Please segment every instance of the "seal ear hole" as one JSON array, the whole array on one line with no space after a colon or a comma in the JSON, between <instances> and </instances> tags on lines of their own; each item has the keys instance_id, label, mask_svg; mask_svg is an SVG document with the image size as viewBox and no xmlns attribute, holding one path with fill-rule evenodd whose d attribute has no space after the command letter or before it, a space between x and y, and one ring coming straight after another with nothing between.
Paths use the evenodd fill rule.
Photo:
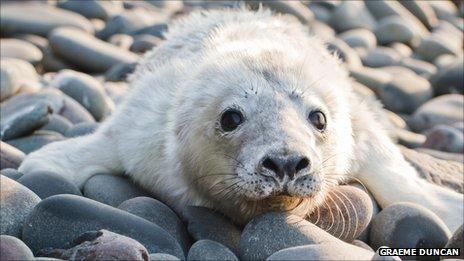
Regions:
<instances>
[{"instance_id":1,"label":"seal ear hole","mask_svg":"<svg viewBox=\"0 0 464 261\"><path fill-rule=\"evenodd\" d=\"M223 112L221 116L220 123L221 129L226 132L229 132L235 130L238 126L242 124L244 120L242 113L239 110L231 108Z\"/></svg>"},{"instance_id":2,"label":"seal ear hole","mask_svg":"<svg viewBox=\"0 0 464 261\"><path fill-rule=\"evenodd\" d=\"M309 114L308 119L315 128L321 132L325 130L327 124L325 114L320 111L314 111Z\"/></svg>"}]
</instances>

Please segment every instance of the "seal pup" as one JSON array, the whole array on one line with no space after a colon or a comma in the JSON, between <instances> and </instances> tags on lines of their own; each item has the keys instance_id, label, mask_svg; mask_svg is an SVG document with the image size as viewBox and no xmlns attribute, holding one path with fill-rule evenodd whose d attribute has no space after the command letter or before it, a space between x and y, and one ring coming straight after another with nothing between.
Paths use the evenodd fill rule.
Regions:
<instances>
[{"instance_id":1,"label":"seal pup","mask_svg":"<svg viewBox=\"0 0 464 261\"><path fill-rule=\"evenodd\" d=\"M270 209L284 209L303 216L308 215L323 201L326 191L350 174L361 180L373 194L382 207L401 201L415 202L430 209L443 219L452 231L463 223L463 195L419 179L416 172L405 160L390 138L383 123L384 116L378 103L358 97L353 90L348 74L336 57L329 53L322 42L308 33L306 28L292 17L274 15L269 10L249 11L242 8L238 10L224 10L196 12L178 20L171 25L165 41L145 56L131 78L131 91L115 113L101 125L94 134L53 143L27 156L18 170L24 173L41 170L53 171L71 180L80 187L93 175L100 173L123 173L178 211L185 205L197 205L215 208L239 223L244 224L255 215Z\"/></svg>"}]
</instances>

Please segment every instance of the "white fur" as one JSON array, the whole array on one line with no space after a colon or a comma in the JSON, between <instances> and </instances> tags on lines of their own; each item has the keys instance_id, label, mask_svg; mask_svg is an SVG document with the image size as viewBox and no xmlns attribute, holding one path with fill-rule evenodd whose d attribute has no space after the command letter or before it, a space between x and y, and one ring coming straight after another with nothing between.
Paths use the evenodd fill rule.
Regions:
<instances>
[{"instance_id":1,"label":"white fur","mask_svg":"<svg viewBox=\"0 0 464 261\"><path fill-rule=\"evenodd\" d=\"M348 173L354 174L368 187L382 207L401 201L415 202L429 208L442 218L452 231L462 224L463 195L426 182L417 177L415 170L407 163L384 129L380 107L375 102L364 100L355 95L346 72L318 39L309 35L301 24L287 16L275 16L266 10L254 11L236 10L197 12L175 22L170 28L166 41L146 55L132 77L132 89L124 102L117 110L94 134L51 144L27 156L20 168L21 173L47 169L63 175L82 187L91 176L100 173L126 173L136 182L179 210L185 205L199 205L217 208L239 222L245 222L258 212L266 197L281 191L282 187L265 179L255 173L260 159L270 152L290 151L308 156L311 160L311 169L305 170L303 174L315 177L311 182L287 181L291 194L302 197L318 195L321 199L331 173L340 174L332 180L338 180ZM218 130L217 118L224 109L235 106L244 109L246 122L232 133L223 133ZM323 110L328 118L327 131L323 134L318 133L306 120L308 113L315 108ZM234 186L223 177L211 175L219 172L234 172L242 182ZM232 195L211 191L217 185L233 187ZM256 201L245 200L256 197Z\"/></svg>"}]
</instances>

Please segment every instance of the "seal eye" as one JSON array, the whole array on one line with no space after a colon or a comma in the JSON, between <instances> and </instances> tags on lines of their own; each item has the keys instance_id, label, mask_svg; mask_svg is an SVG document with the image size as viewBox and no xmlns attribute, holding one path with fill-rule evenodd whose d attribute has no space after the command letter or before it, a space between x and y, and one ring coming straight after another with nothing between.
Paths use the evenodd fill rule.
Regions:
<instances>
[{"instance_id":1,"label":"seal eye","mask_svg":"<svg viewBox=\"0 0 464 261\"><path fill-rule=\"evenodd\" d=\"M243 121L243 117L241 113L241 112L235 109L228 109L222 114L220 122L222 130L229 132L235 130Z\"/></svg>"},{"instance_id":2,"label":"seal eye","mask_svg":"<svg viewBox=\"0 0 464 261\"><path fill-rule=\"evenodd\" d=\"M324 114L320 111L313 111L315 112L311 112L308 118L311 123L320 131L321 131L325 130L326 126L326 119Z\"/></svg>"}]
</instances>

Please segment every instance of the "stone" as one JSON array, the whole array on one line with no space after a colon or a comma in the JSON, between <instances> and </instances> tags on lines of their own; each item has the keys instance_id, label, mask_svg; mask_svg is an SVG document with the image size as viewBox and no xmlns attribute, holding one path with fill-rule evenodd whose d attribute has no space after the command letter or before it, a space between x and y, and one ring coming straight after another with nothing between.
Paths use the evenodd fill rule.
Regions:
<instances>
[{"instance_id":1,"label":"stone","mask_svg":"<svg viewBox=\"0 0 464 261\"><path fill-rule=\"evenodd\" d=\"M40 128L40 130L45 130L57 132L63 135L70 129L73 125L69 120L57 114L50 114L48 118L48 123L47 123Z\"/></svg>"},{"instance_id":2,"label":"stone","mask_svg":"<svg viewBox=\"0 0 464 261\"><path fill-rule=\"evenodd\" d=\"M454 4L450 1L430 1L429 3L432 8L437 16L440 20L447 20L452 18L458 15L458 10L455 4Z\"/></svg>"},{"instance_id":3,"label":"stone","mask_svg":"<svg viewBox=\"0 0 464 261\"><path fill-rule=\"evenodd\" d=\"M149 255L149 260L152 261L179 261L182 259L178 259L180 258L168 254L162 253L153 253Z\"/></svg>"},{"instance_id":4,"label":"stone","mask_svg":"<svg viewBox=\"0 0 464 261\"><path fill-rule=\"evenodd\" d=\"M57 6L63 9L69 10L82 15L89 19L94 18L103 19L101 20L106 20L110 17L118 14L123 11L123 6L122 2L118 1L111 0L107 1L87 0L84 5L81 0L68 0L66 1L58 2Z\"/></svg>"},{"instance_id":5,"label":"stone","mask_svg":"<svg viewBox=\"0 0 464 261\"><path fill-rule=\"evenodd\" d=\"M43 56L41 50L32 44L28 42L19 39L5 38L0 39L0 56L5 57L14 58L23 60L35 65L41 61Z\"/></svg>"},{"instance_id":6,"label":"stone","mask_svg":"<svg viewBox=\"0 0 464 261\"><path fill-rule=\"evenodd\" d=\"M58 258L66 260L126 260L149 261L148 252L146 248L134 239L103 229L98 231L89 231L84 233L75 239L73 241L68 249L44 249L39 251L38 255L42 256Z\"/></svg>"},{"instance_id":7,"label":"stone","mask_svg":"<svg viewBox=\"0 0 464 261\"><path fill-rule=\"evenodd\" d=\"M90 134L95 132L99 125L99 123L91 122L83 122L75 125L70 128L65 132L65 136L70 138L72 137L76 137Z\"/></svg>"},{"instance_id":8,"label":"stone","mask_svg":"<svg viewBox=\"0 0 464 261\"><path fill-rule=\"evenodd\" d=\"M354 29L346 31L340 34L339 37L344 41L352 48L363 48L367 50L370 50L376 47L377 43L376 37L371 31L366 29L361 28L359 29Z\"/></svg>"},{"instance_id":9,"label":"stone","mask_svg":"<svg viewBox=\"0 0 464 261\"><path fill-rule=\"evenodd\" d=\"M155 36L148 34L143 34L135 37L134 41L130 47L130 51L137 53L144 53L151 50L156 46L159 45L162 40L162 39L159 38Z\"/></svg>"},{"instance_id":10,"label":"stone","mask_svg":"<svg viewBox=\"0 0 464 261\"><path fill-rule=\"evenodd\" d=\"M11 58L3 58L3 56L0 60L0 101L3 101L12 96L18 92L22 86L32 85L36 85L39 79L38 75L33 66L29 63L25 61L19 59Z\"/></svg>"},{"instance_id":11,"label":"stone","mask_svg":"<svg viewBox=\"0 0 464 261\"><path fill-rule=\"evenodd\" d=\"M25 4L13 4L3 5L1 11L2 22L1 31L2 35L11 35L21 33L26 33L35 34L46 37L54 29L60 27L71 27L91 33L93 33L93 28L91 23L84 17L76 13L55 7L51 5L39 4L35 4L32 2Z\"/></svg>"},{"instance_id":12,"label":"stone","mask_svg":"<svg viewBox=\"0 0 464 261\"><path fill-rule=\"evenodd\" d=\"M274 253L266 259L270 261L285 260L369 260L374 254L373 252L366 250L362 248L345 243L329 242L318 244L313 244L298 246L283 249Z\"/></svg>"},{"instance_id":13,"label":"stone","mask_svg":"<svg viewBox=\"0 0 464 261\"><path fill-rule=\"evenodd\" d=\"M331 52L336 54L348 67L349 68L358 68L362 67L362 65L361 60L356 52L343 41L337 38L331 40L327 45L328 50Z\"/></svg>"},{"instance_id":14,"label":"stone","mask_svg":"<svg viewBox=\"0 0 464 261\"><path fill-rule=\"evenodd\" d=\"M462 174L464 170L463 157L461 154L459 162L440 159L424 153L423 150L413 150L400 146L400 149L405 159L416 169L418 174L421 178L425 179L431 183L434 183L440 186L449 188L459 193L463 193L464 191L462 179Z\"/></svg>"},{"instance_id":15,"label":"stone","mask_svg":"<svg viewBox=\"0 0 464 261\"><path fill-rule=\"evenodd\" d=\"M464 106L464 96L457 94L448 94L446 95L442 95L434 98L421 105L412 115L407 122L409 127L413 130L420 132L425 131L437 125L443 124L446 125L450 125L454 123L464 121L464 112L461 110Z\"/></svg>"},{"instance_id":16,"label":"stone","mask_svg":"<svg viewBox=\"0 0 464 261\"><path fill-rule=\"evenodd\" d=\"M311 10L302 3L295 1L266 1L262 2L258 1L249 1L248 3L251 7L255 8L259 7L259 4L272 10L278 13L285 14L289 14L297 18L304 24L308 24L314 20L314 15Z\"/></svg>"},{"instance_id":17,"label":"stone","mask_svg":"<svg viewBox=\"0 0 464 261\"><path fill-rule=\"evenodd\" d=\"M19 110L12 113L5 114L2 110L0 113L1 119L0 135L0 139L5 140L9 140L25 136L40 128L48 122L49 116L52 112L52 108L48 104L43 102L32 104Z\"/></svg>"},{"instance_id":18,"label":"stone","mask_svg":"<svg viewBox=\"0 0 464 261\"><path fill-rule=\"evenodd\" d=\"M160 12L156 12L143 8L133 8L135 9L127 10L117 15L110 17L107 21L103 30L97 32L97 36L101 39L107 39L115 34L127 34L131 35L133 32L146 27L151 26L157 23L166 21L167 15Z\"/></svg>"},{"instance_id":19,"label":"stone","mask_svg":"<svg viewBox=\"0 0 464 261\"><path fill-rule=\"evenodd\" d=\"M396 65L400 62L402 57L395 50L391 48L380 46L376 48L367 53L365 56L361 57L362 63L364 66L373 67L382 67Z\"/></svg>"},{"instance_id":20,"label":"stone","mask_svg":"<svg viewBox=\"0 0 464 261\"><path fill-rule=\"evenodd\" d=\"M381 19L375 29L375 35L379 43L384 45L389 44L395 42L407 43L411 43L414 39L415 35L413 30L404 19L398 16L388 16Z\"/></svg>"},{"instance_id":21,"label":"stone","mask_svg":"<svg viewBox=\"0 0 464 261\"><path fill-rule=\"evenodd\" d=\"M98 121L102 120L109 109L109 106L105 100L106 94L101 83L91 76L83 73L71 70L65 70L58 73L55 77L49 84L49 85L57 88L78 102L91 113L94 118Z\"/></svg>"},{"instance_id":22,"label":"stone","mask_svg":"<svg viewBox=\"0 0 464 261\"><path fill-rule=\"evenodd\" d=\"M2 141L0 141L0 169L2 170L8 168L10 168L17 169L22 162L25 157L25 153L20 150Z\"/></svg>"},{"instance_id":23,"label":"stone","mask_svg":"<svg viewBox=\"0 0 464 261\"><path fill-rule=\"evenodd\" d=\"M310 33L317 36L322 40L325 42L331 41L335 36L336 33L334 29L325 23L317 21L313 21L308 25Z\"/></svg>"},{"instance_id":24,"label":"stone","mask_svg":"<svg viewBox=\"0 0 464 261\"><path fill-rule=\"evenodd\" d=\"M155 23L157 24L147 26L131 32L130 35L136 36L137 35L147 34L152 35L159 38L164 39L164 33L167 31L168 27L166 23Z\"/></svg>"},{"instance_id":25,"label":"stone","mask_svg":"<svg viewBox=\"0 0 464 261\"><path fill-rule=\"evenodd\" d=\"M440 69L431 79L432 84L436 93L441 94L457 93L464 94L464 63L462 59L458 58L451 64L445 68Z\"/></svg>"},{"instance_id":26,"label":"stone","mask_svg":"<svg viewBox=\"0 0 464 261\"><path fill-rule=\"evenodd\" d=\"M93 123L96 121L95 120L91 114L79 103L77 101L66 95L63 95L63 106L59 113L61 117L62 116L68 120L73 124L86 123Z\"/></svg>"},{"instance_id":27,"label":"stone","mask_svg":"<svg viewBox=\"0 0 464 261\"><path fill-rule=\"evenodd\" d=\"M464 155L462 154L456 153L452 153L435 150L423 148L416 148L415 150L418 152L426 154L434 157L435 158L444 160L449 161L455 161L460 163L464 162Z\"/></svg>"},{"instance_id":28,"label":"stone","mask_svg":"<svg viewBox=\"0 0 464 261\"><path fill-rule=\"evenodd\" d=\"M41 249L48 248L65 248L69 242L83 233L89 231L104 229L126 236L138 241L150 252L156 252L167 253L180 258L184 257L183 251L174 238L158 226L144 219L123 211L101 203L83 197L66 194L61 194L50 197L42 201L35 207L33 211L28 217L23 227L22 237L25 243L35 252Z\"/></svg>"},{"instance_id":29,"label":"stone","mask_svg":"<svg viewBox=\"0 0 464 261\"><path fill-rule=\"evenodd\" d=\"M217 242L209 240L200 240L193 244L188 253L187 260L212 260L210 261L219 260L232 260L237 261L239 260L232 251L223 245Z\"/></svg>"},{"instance_id":30,"label":"stone","mask_svg":"<svg viewBox=\"0 0 464 261\"><path fill-rule=\"evenodd\" d=\"M8 140L7 143L15 147L20 150L26 154L28 154L39 149L44 146L50 143L66 139L62 135L56 132L50 131L36 131L32 135L20 138Z\"/></svg>"},{"instance_id":31,"label":"stone","mask_svg":"<svg viewBox=\"0 0 464 261\"><path fill-rule=\"evenodd\" d=\"M55 53L66 61L86 71L95 72L105 72L115 64L120 63L134 62L138 60L138 56L128 51L105 42L94 37L90 34L71 28L59 28L52 31L49 37L50 45L54 53Z\"/></svg>"},{"instance_id":32,"label":"stone","mask_svg":"<svg viewBox=\"0 0 464 261\"><path fill-rule=\"evenodd\" d=\"M464 153L464 136L463 132L462 132L457 129L447 125L437 125L430 129L426 133L426 139L422 146L424 148L432 149L442 151L456 153Z\"/></svg>"},{"instance_id":33,"label":"stone","mask_svg":"<svg viewBox=\"0 0 464 261\"><path fill-rule=\"evenodd\" d=\"M456 56L459 51L453 44L449 42L445 36L437 34L431 34L431 35L423 39L415 50L417 53L427 61L432 62L441 55L446 54L450 54Z\"/></svg>"},{"instance_id":34,"label":"stone","mask_svg":"<svg viewBox=\"0 0 464 261\"><path fill-rule=\"evenodd\" d=\"M460 250L460 256L456 258L459 258L464 259L464 244L463 225L461 225L453 234L445 246L445 248L459 248Z\"/></svg>"},{"instance_id":35,"label":"stone","mask_svg":"<svg viewBox=\"0 0 464 261\"><path fill-rule=\"evenodd\" d=\"M52 112L60 112L63 107L63 94L57 90L53 90L48 89L35 93L21 93L16 95L4 102L0 104L1 111L2 115L10 115L15 113L25 108L30 107L31 104L42 103L46 103L50 107Z\"/></svg>"},{"instance_id":36,"label":"stone","mask_svg":"<svg viewBox=\"0 0 464 261\"><path fill-rule=\"evenodd\" d=\"M15 237L7 235L0 235L0 260L30 260L34 259L34 256L30 249L19 239Z\"/></svg>"},{"instance_id":37,"label":"stone","mask_svg":"<svg viewBox=\"0 0 464 261\"><path fill-rule=\"evenodd\" d=\"M429 3L425 1L413 0L409 1L400 1L399 3L401 4L407 9L417 18L429 29L431 29L438 23L438 19L433 9Z\"/></svg>"},{"instance_id":38,"label":"stone","mask_svg":"<svg viewBox=\"0 0 464 261\"><path fill-rule=\"evenodd\" d=\"M360 240L356 239L351 242L351 244L364 249L370 251L375 252L368 244Z\"/></svg>"},{"instance_id":39,"label":"stone","mask_svg":"<svg viewBox=\"0 0 464 261\"><path fill-rule=\"evenodd\" d=\"M444 247L451 235L450 231L441 219L429 210L417 204L406 202L389 205L385 208L374 218L370 235L371 245L374 249L384 246L388 246L392 248L439 248Z\"/></svg>"},{"instance_id":40,"label":"stone","mask_svg":"<svg viewBox=\"0 0 464 261\"><path fill-rule=\"evenodd\" d=\"M112 82L127 81L127 77L134 72L135 69L137 65L137 63L120 63L111 67L105 74L105 80L108 81Z\"/></svg>"},{"instance_id":41,"label":"stone","mask_svg":"<svg viewBox=\"0 0 464 261\"><path fill-rule=\"evenodd\" d=\"M89 198L108 205L115 207L119 206L123 202L129 199L142 196L148 196L149 194L133 183L129 179L125 177L108 174L98 174L88 179L84 185L82 190L85 197Z\"/></svg>"},{"instance_id":42,"label":"stone","mask_svg":"<svg viewBox=\"0 0 464 261\"><path fill-rule=\"evenodd\" d=\"M384 111L387 115L389 121L393 127L403 129L408 129L406 121L399 115L391 111L383 109L383 113Z\"/></svg>"},{"instance_id":43,"label":"stone","mask_svg":"<svg viewBox=\"0 0 464 261\"><path fill-rule=\"evenodd\" d=\"M20 238L23 224L26 218L37 204L40 202L40 198L26 187L17 182L2 175L0 175L0 184L2 189L0 191L0 201L1 205L0 216L1 216L0 223L0 235L8 235Z\"/></svg>"},{"instance_id":44,"label":"stone","mask_svg":"<svg viewBox=\"0 0 464 261\"><path fill-rule=\"evenodd\" d=\"M341 32L346 31L352 29L360 28L364 28L370 30L374 28L376 24L375 20L365 6L364 2L358 1L349 1L347 2L343 2L335 7L333 11L332 10L332 15L329 21L330 24L336 31Z\"/></svg>"},{"instance_id":45,"label":"stone","mask_svg":"<svg viewBox=\"0 0 464 261\"><path fill-rule=\"evenodd\" d=\"M185 253L187 253L190 245L189 240L189 236L185 228L183 222L179 218L176 213L167 206L161 202L153 198L145 197L137 197L125 201L120 204L118 208L145 219L153 223L158 225L166 231L178 241L182 247Z\"/></svg>"},{"instance_id":46,"label":"stone","mask_svg":"<svg viewBox=\"0 0 464 261\"><path fill-rule=\"evenodd\" d=\"M64 177L58 174L53 172L41 171L34 171L24 175L20 178L17 181L28 188L32 191L42 199L44 199L54 195L63 194L70 194L82 196L80 191L71 181Z\"/></svg>"},{"instance_id":47,"label":"stone","mask_svg":"<svg viewBox=\"0 0 464 261\"><path fill-rule=\"evenodd\" d=\"M392 75L380 69L365 67L359 68L350 68L350 76L360 83L368 87L375 92L382 88L386 84L392 80Z\"/></svg>"},{"instance_id":48,"label":"stone","mask_svg":"<svg viewBox=\"0 0 464 261\"><path fill-rule=\"evenodd\" d=\"M354 81L352 84L353 89L355 92L356 93L362 97L369 97L373 99L376 99L375 93L368 87L358 82Z\"/></svg>"},{"instance_id":49,"label":"stone","mask_svg":"<svg viewBox=\"0 0 464 261\"><path fill-rule=\"evenodd\" d=\"M353 186L338 186L330 189L324 202L326 203L315 209L315 211L309 216L308 221L321 228L327 232L340 239L347 242L350 242L357 238L367 227L371 219L373 211L372 201L367 193Z\"/></svg>"},{"instance_id":50,"label":"stone","mask_svg":"<svg viewBox=\"0 0 464 261\"><path fill-rule=\"evenodd\" d=\"M403 43L400 43L397 42L390 44L389 47L395 50L403 57L409 57L413 55L413 52L411 48L407 45Z\"/></svg>"},{"instance_id":51,"label":"stone","mask_svg":"<svg viewBox=\"0 0 464 261\"><path fill-rule=\"evenodd\" d=\"M5 168L0 171L0 174L9 178L16 181L17 180L22 176L23 176L23 173L19 172L17 169L11 168Z\"/></svg>"},{"instance_id":52,"label":"stone","mask_svg":"<svg viewBox=\"0 0 464 261\"><path fill-rule=\"evenodd\" d=\"M242 233L240 241L240 255L243 260L263 260L279 250L291 247L312 244L316 244L324 242L336 242L343 243L331 235L315 225L305 220L300 217L283 212L268 212L253 219L247 224Z\"/></svg>"},{"instance_id":53,"label":"stone","mask_svg":"<svg viewBox=\"0 0 464 261\"><path fill-rule=\"evenodd\" d=\"M377 90L376 93L378 97L382 102L386 109L399 113L405 113L409 114L415 111L420 106L433 97L433 89L429 82L408 69L399 67L402 70L392 74L393 78L392 80Z\"/></svg>"},{"instance_id":54,"label":"stone","mask_svg":"<svg viewBox=\"0 0 464 261\"><path fill-rule=\"evenodd\" d=\"M133 44L134 40L132 36L125 34L113 34L108 40L108 42L120 48L127 50L129 50L130 46Z\"/></svg>"},{"instance_id":55,"label":"stone","mask_svg":"<svg viewBox=\"0 0 464 261\"><path fill-rule=\"evenodd\" d=\"M398 143L408 148L416 148L421 147L424 143L426 139L425 135L409 131L404 129L396 128L395 133Z\"/></svg>"},{"instance_id":56,"label":"stone","mask_svg":"<svg viewBox=\"0 0 464 261\"><path fill-rule=\"evenodd\" d=\"M205 207L193 206L188 206L183 210L182 215L187 224L187 228L190 235L195 241L207 239L220 243L228 248L238 255L239 252L239 245L241 232L239 228L234 225L229 219L218 213Z\"/></svg>"},{"instance_id":57,"label":"stone","mask_svg":"<svg viewBox=\"0 0 464 261\"><path fill-rule=\"evenodd\" d=\"M308 8L313 12L315 20L319 21L326 24L328 23L331 16L331 10L328 8L320 4L318 3L320 2L311 2L307 3Z\"/></svg>"},{"instance_id":58,"label":"stone","mask_svg":"<svg viewBox=\"0 0 464 261\"><path fill-rule=\"evenodd\" d=\"M389 247L383 246L381 246L375 253L371 260L374 261L401 261L402 259L400 257L396 256L381 256L380 254L380 250L385 248L389 249Z\"/></svg>"},{"instance_id":59,"label":"stone","mask_svg":"<svg viewBox=\"0 0 464 261\"><path fill-rule=\"evenodd\" d=\"M436 66L428 62L417 59L406 57L401 60L400 65L409 69L413 71L417 74L426 78L428 78L432 75L434 75L437 71L437 70Z\"/></svg>"}]
</instances>

